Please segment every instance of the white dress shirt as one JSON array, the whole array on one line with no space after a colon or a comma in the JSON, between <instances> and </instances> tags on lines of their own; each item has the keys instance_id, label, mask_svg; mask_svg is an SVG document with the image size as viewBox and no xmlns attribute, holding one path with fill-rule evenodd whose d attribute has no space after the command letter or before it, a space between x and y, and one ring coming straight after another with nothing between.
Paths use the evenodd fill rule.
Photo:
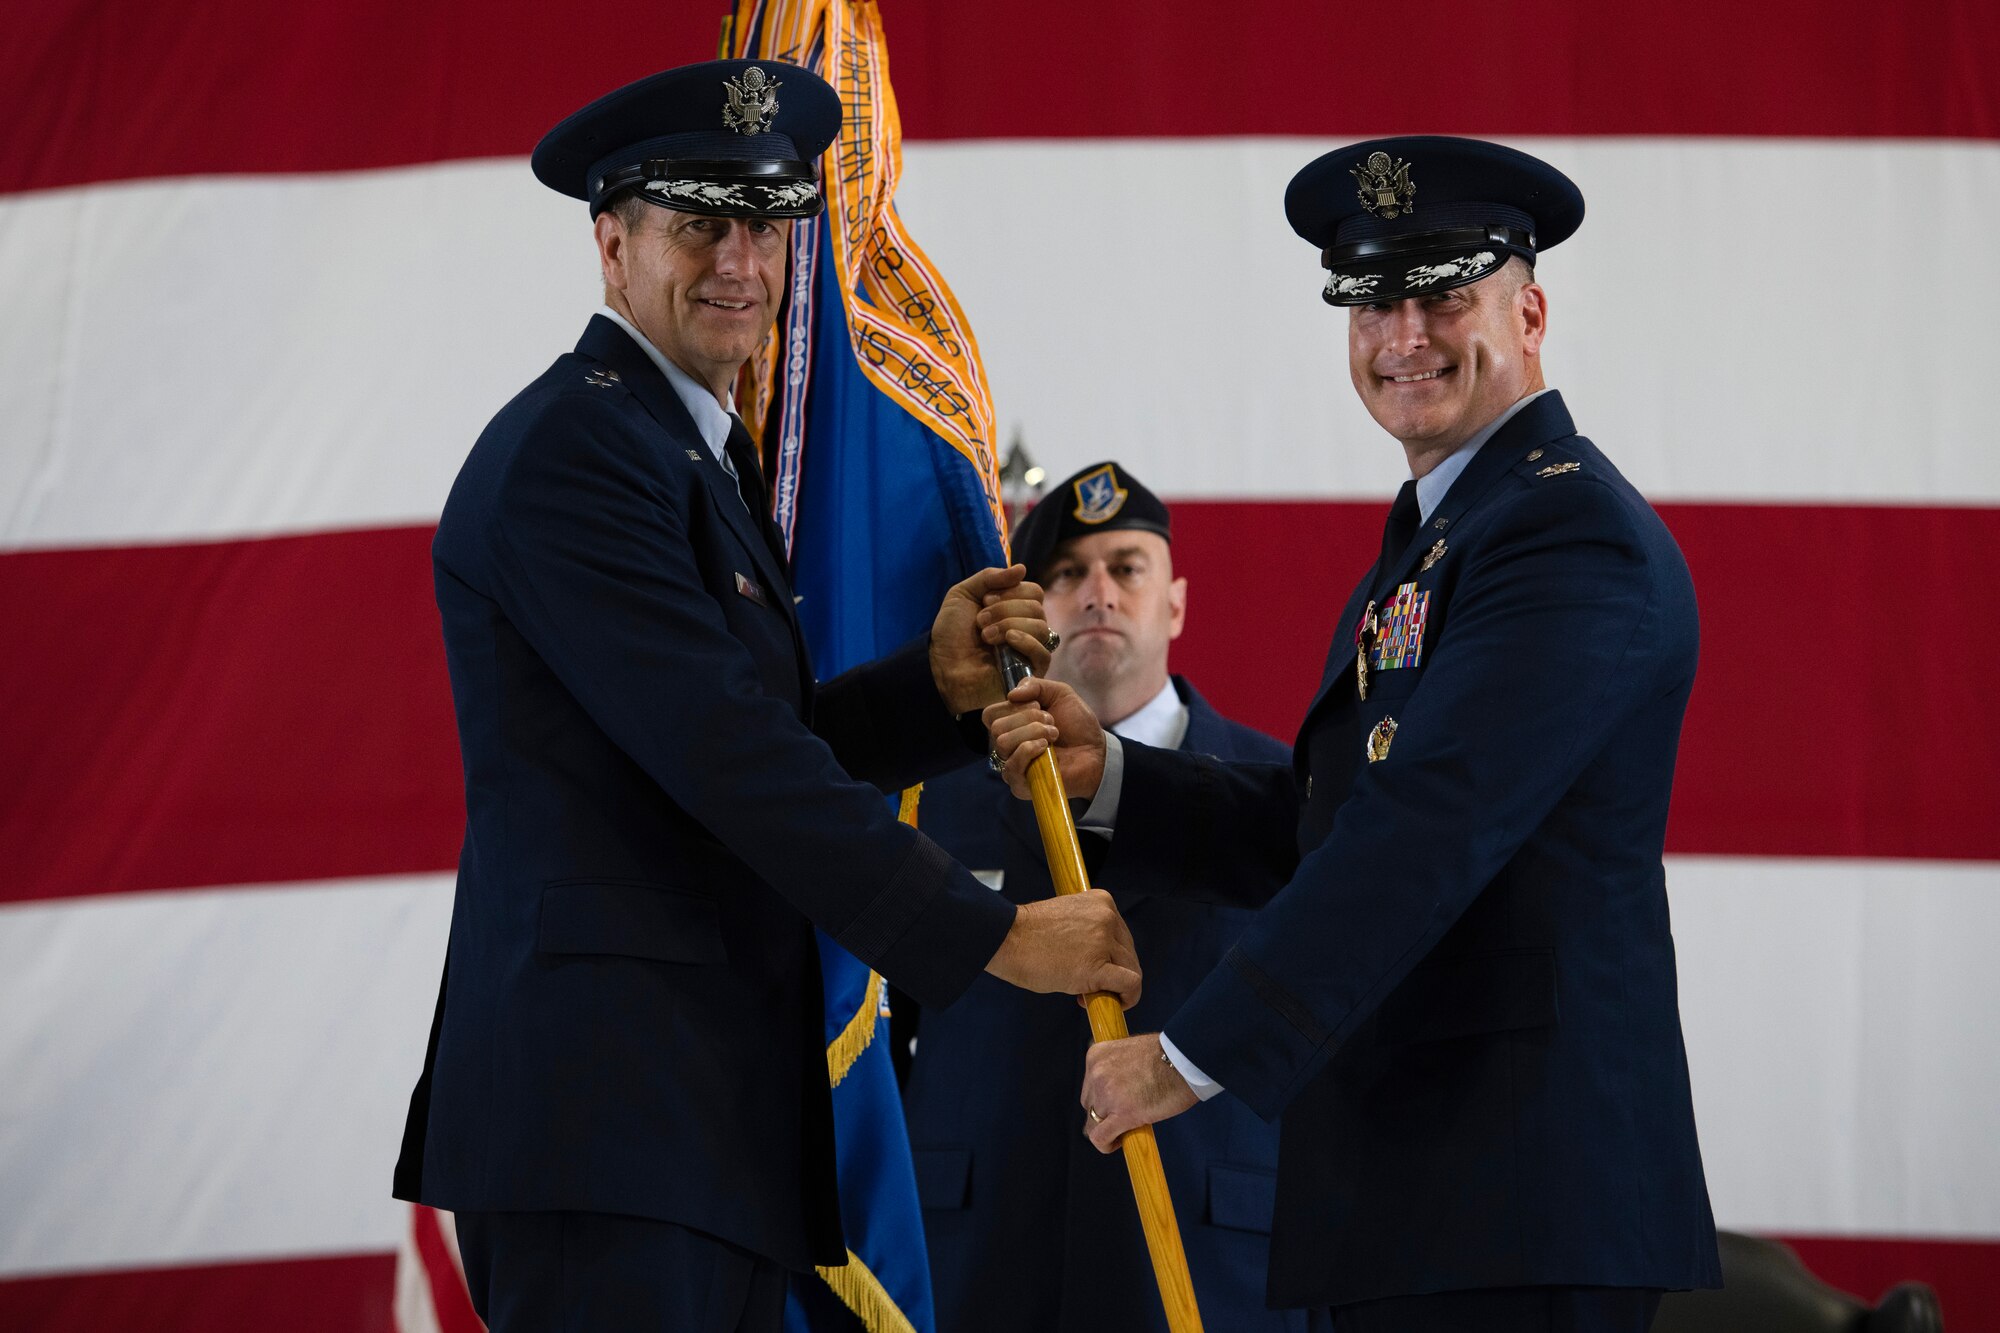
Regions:
<instances>
[{"instance_id":1,"label":"white dress shirt","mask_svg":"<svg viewBox=\"0 0 2000 1333\"><path fill-rule=\"evenodd\" d=\"M1111 725L1110 730L1114 733L1160 749L1178 749L1184 739L1189 722L1189 708L1181 700L1172 682L1169 678L1159 692L1146 703L1127 717Z\"/></svg>"}]
</instances>

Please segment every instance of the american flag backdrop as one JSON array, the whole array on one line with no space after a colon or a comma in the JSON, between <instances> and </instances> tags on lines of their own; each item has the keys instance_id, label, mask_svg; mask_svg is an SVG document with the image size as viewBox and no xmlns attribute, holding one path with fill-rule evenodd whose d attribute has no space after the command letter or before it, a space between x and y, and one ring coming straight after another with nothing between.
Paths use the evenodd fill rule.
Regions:
<instances>
[{"instance_id":1,"label":"american flag backdrop","mask_svg":"<svg viewBox=\"0 0 2000 1333\"><path fill-rule=\"evenodd\" d=\"M1695 572L1704 648L1677 781L1668 870L1700 1134L1720 1224L1790 1238L1819 1273L1868 1297L1905 1276L1936 1284L1953 1329L2000 1328L2000 385L2000 7L1991 0L1430 3L883 3L907 145L898 203L977 329L999 418L1054 476L1114 456L1171 501L1192 610L1174 660L1224 712L1288 737L1315 683L1339 601L1372 557L1403 460L1355 401L1314 253L1282 221L1281 191L1297 166L1342 141L1400 131L1478 134L1512 141L1565 169L1589 200L1584 229L1540 265L1552 308L1547 370L1582 426L1659 505ZM0 60L0 1326L10 1330L388 1330L397 1247L444 1251L387 1189L442 960L463 801L426 548L451 476L488 416L576 338L599 295L584 209L535 185L525 153L558 117L619 82L714 53L721 1L583 9L517 0L164 5L6 0Z\"/></svg>"}]
</instances>

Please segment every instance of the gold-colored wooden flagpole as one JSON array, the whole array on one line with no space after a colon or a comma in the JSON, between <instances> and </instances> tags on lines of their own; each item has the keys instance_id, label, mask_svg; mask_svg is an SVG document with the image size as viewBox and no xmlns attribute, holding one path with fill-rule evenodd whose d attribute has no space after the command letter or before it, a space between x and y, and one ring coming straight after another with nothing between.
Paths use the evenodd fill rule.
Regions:
<instances>
[{"instance_id":1,"label":"gold-colored wooden flagpole","mask_svg":"<svg viewBox=\"0 0 2000 1333\"><path fill-rule=\"evenodd\" d=\"M1201 1319L1154 1131L1149 1124L1125 1133L1121 1145L1170 1333L1202 1333ZM1078 837L1052 748L1040 754L1028 769L1032 802L1054 886L1059 894L1078 894L1091 888ZM1087 996L1087 1009L1094 1041L1103 1042L1129 1036L1119 997L1106 992ZM1001 649L1002 674L1010 691L1031 674L1026 662L1011 650Z\"/></svg>"}]
</instances>

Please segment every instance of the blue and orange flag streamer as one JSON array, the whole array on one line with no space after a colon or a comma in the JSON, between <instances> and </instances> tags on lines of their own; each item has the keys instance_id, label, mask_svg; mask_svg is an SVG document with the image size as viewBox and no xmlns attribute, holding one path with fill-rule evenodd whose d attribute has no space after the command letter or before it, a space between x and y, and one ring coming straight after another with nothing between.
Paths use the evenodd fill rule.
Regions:
<instances>
[{"instance_id":1,"label":"blue and orange flag streamer","mask_svg":"<svg viewBox=\"0 0 2000 1333\"><path fill-rule=\"evenodd\" d=\"M821 679L881 654L928 628L947 587L980 568L1005 564L1005 526L990 393L970 326L943 278L907 234L893 203L901 166L901 132L880 16L872 0L741 0L725 29L724 52L734 57L784 60L821 73L841 94L843 131L822 161L826 212L793 226L788 298L767 344L745 369L737 397L743 417L770 455L775 517L791 551L800 617ZM888 1043L886 993L881 978L822 934L820 943L843 1221L850 1250L846 1267L819 1269L820 1283L795 1282L786 1317L788 1333L818 1333L859 1322L872 1333L935 1333L921 1214ZM904 794L903 815L915 820L915 793Z\"/></svg>"}]
</instances>

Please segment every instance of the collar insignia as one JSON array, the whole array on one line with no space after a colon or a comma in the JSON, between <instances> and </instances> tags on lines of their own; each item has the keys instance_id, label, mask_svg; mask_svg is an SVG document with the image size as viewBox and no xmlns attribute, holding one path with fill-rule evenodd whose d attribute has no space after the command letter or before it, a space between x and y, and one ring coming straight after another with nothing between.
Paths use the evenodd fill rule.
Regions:
<instances>
[{"instance_id":1,"label":"collar insignia","mask_svg":"<svg viewBox=\"0 0 2000 1333\"><path fill-rule=\"evenodd\" d=\"M1378 151L1370 154L1365 163L1350 169L1359 184L1359 198L1364 210L1372 216L1388 220L1414 212L1415 186L1409 175L1409 164L1405 161L1391 158L1386 152Z\"/></svg>"},{"instance_id":2,"label":"collar insignia","mask_svg":"<svg viewBox=\"0 0 2000 1333\"><path fill-rule=\"evenodd\" d=\"M1094 525L1106 522L1119 512L1130 493L1118 485L1118 478L1112 465L1107 464L1076 479L1073 488L1078 502L1073 515L1081 522Z\"/></svg>"},{"instance_id":3,"label":"collar insignia","mask_svg":"<svg viewBox=\"0 0 2000 1333\"><path fill-rule=\"evenodd\" d=\"M737 80L724 80L726 99L723 109L725 127L747 136L768 133L779 109L776 93L782 83L768 78L759 66L751 66L743 71Z\"/></svg>"}]
</instances>

